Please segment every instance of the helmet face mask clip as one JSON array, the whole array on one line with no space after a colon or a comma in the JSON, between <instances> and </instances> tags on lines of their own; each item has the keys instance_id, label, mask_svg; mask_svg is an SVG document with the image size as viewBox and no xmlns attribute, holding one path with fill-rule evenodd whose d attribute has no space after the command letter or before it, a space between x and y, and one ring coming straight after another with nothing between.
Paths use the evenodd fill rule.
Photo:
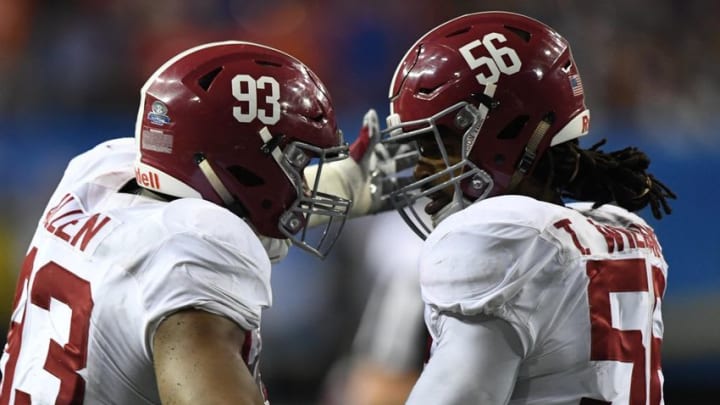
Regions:
<instances>
[{"instance_id":1,"label":"helmet face mask clip","mask_svg":"<svg viewBox=\"0 0 720 405\"><path fill-rule=\"evenodd\" d=\"M481 194L488 194L492 188L492 178L484 171L467 158L468 152L473 146L484 120L481 111L467 101L462 101L439 112L429 118L401 123L388 127L384 132L384 143L395 143L400 142L413 145L418 151L421 163L425 158L440 162L433 173L404 183L410 183L392 192L389 197L393 204L400 212L404 219L413 223L411 227L420 237L425 238L436 224L450 214L467 206L470 202L464 195L462 187L464 183L469 183ZM451 192L452 197L448 205L452 207L430 215L419 212L423 205L415 202L431 200L431 196L444 191ZM453 122L454 130L449 130L437 122ZM450 143L459 145L453 149L456 153L450 153L447 148Z\"/></svg>"}]
</instances>

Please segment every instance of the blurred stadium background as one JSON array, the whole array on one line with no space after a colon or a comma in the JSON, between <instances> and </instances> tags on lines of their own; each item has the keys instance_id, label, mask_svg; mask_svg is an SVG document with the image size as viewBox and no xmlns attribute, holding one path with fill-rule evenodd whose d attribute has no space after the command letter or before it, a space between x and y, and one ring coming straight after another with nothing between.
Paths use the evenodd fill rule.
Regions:
<instances>
[{"instance_id":1,"label":"blurred stadium background","mask_svg":"<svg viewBox=\"0 0 720 405\"><path fill-rule=\"evenodd\" d=\"M38 217L69 158L104 139L132 135L140 86L151 72L177 51L205 42L232 39L258 41L286 51L304 61L323 79L333 96L346 137L352 141L367 107L374 106L383 118L387 113L386 91L397 63L415 39L437 24L462 13L487 10L518 11L550 24L570 41L581 72L593 119L588 145L606 136L609 149L637 144L653 157L652 171L679 195L672 215L659 222L642 213L655 226L670 265L669 284L663 308L666 324L663 354L667 404L718 404L720 372L720 224L716 209L720 196L720 136L717 132L720 101L720 27L720 2L698 0L514 1L272 0L152 0L0 0L0 289L0 344L4 338L16 274ZM322 263L299 251L273 271L275 306L265 314L263 372L274 404L321 404L325 376L332 362L349 347L373 271L358 266L364 231L371 221L362 219L351 222L333 255Z\"/></svg>"}]
</instances>

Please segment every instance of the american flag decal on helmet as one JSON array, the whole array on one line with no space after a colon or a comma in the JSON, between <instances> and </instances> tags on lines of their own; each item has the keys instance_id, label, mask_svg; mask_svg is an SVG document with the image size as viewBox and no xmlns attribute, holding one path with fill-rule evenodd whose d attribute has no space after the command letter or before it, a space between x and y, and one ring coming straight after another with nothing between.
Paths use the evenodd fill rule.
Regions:
<instances>
[{"instance_id":1,"label":"american flag decal on helmet","mask_svg":"<svg viewBox=\"0 0 720 405\"><path fill-rule=\"evenodd\" d=\"M578 96L583 94L585 92L584 91L581 79L579 75L577 74L571 74L570 76L569 74L569 79L572 91L574 96Z\"/></svg>"}]
</instances>

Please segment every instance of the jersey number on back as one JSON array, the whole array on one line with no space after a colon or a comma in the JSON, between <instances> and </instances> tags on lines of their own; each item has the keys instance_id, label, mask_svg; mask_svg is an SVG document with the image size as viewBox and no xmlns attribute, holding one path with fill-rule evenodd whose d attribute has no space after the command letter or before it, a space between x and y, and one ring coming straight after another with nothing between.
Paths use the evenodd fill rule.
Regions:
<instances>
[{"instance_id":1,"label":"jersey number on back","mask_svg":"<svg viewBox=\"0 0 720 405\"><path fill-rule=\"evenodd\" d=\"M665 289L665 279L661 269L653 266L649 275L646 266L646 261L642 259L626 259L622 260L610 260L588 261L587 272L589 279L588 294L590 306L591 336L591 361L614 361L628 363L632 365L628 403L634 405L657 405L661 403L662 390L660 356L662 335L659 305ZM580 404L610 404L607 402L585 399Z\"/></svg>"},{"instance_id":2,"label":"jersey number on back","mask_svg":"<svg viewBox=\"0 0 720 405\"><path fill-rule=\"evenodd\" d=\"M50 336L47 336L47 353L43 369L60 381L58 394L54 402L58 404L82 404L86 382L77 372L85 368L91 311L93 307L90 284L54 262L48 262L37 270L32 286L28 289L28 284L34 265L37 249L33 247L24 261L13 303L13 314L21 313L21 320L12 319L7 345L8 358L0 393L0 405L9 404L17 364L23 340L24 325L29 310L48 310L48 318L54 321L65 318L52 316L53 310L64 311L63 305L70 309L69 319L70 325L53 325L60 328L66 327L69 332L65 343L59 343ZM15 404L28 404L32 403L30 395L17 388L15 392ZM32 350L44 350L41 348L28 348ZM24 308L19 310L18 306L23 304ZM49 330L55 328L46 328L40 330Z\"/></svg>"}]
</instances>

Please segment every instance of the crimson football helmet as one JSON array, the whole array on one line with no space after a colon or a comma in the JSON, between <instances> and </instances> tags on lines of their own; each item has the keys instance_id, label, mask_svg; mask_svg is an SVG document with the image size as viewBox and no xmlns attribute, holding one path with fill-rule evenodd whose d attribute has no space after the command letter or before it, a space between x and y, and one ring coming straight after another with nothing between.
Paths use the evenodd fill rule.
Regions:
<instances>
[{"instance_id":1,"label":"crimson football helmet","mask_svg":"<svg viewBox=\"0 0 720 405\"><path fill-rule=\"evenodd\" d=\"M330 250L344 223L350 207L350 201L317 191L324 163L347 157L347 145L337 127L334 109L327 90L317 76L300 61L276 49L248 42L229 41L202 45L178 54L158 69L143 86L135 132L139 152L136 164L136 181L141 186L166 196L201 198L227 208L243 218L261 235L280 239L289 238L297 245L322 257ZM313 215L328 216L324 230L310 237L307 231L308 218ZM314 184L307 184L302 170L311 162L320 164Z\"/></svg>"},{"instance_id":2,"label":"crimson football helmet","mask_svg":"<svg viewBox=\"0 0 720 405\"><path fill-rule=\"evenodd\" d=\"M425 237L438 222L474 201L509 191L534 170L539 159L549 147L582 136L588 132L590 114L585 105L582 83L567 41L551 28L526 16L505 12L480 12L461 16L432 29L413 45L397 67L390 88L390 114L384 142L407 142L417 145L421 158L415 170L415 182L391 194L391 198L407 222L421 237ZM427 217L415 212L413 202L424 197L434 200L424 208L432 217L432 226L421 219ZM419 173L418 168L429 159L435 159L444 163L432 173ZM438 203L441 190L454 189L451 196Z\"/></svg>"}]
</instances>

